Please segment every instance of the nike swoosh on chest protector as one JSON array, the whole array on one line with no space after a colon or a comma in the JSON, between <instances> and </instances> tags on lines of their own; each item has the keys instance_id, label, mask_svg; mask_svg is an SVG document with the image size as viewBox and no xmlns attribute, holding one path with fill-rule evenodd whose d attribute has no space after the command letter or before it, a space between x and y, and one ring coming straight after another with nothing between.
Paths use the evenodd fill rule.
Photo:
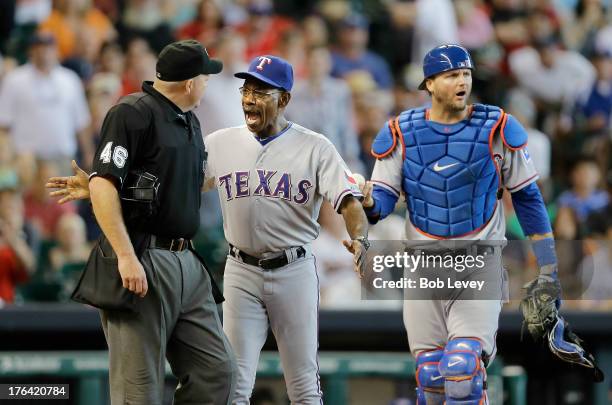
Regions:
<instances>
[{"instance_id":1,"label":"nike swoosh on chest protector","mask_svg":"<svg viewBox=\"0 0 612 405\"><path fill-rule=\"evenodd\" d=\"M453 163L448 165L440 166L438 161L436 163L433 168L433 170L437 172L442 171L449 168L454 166L458 164L458 162Z\"/></svg>"}]
</instances>

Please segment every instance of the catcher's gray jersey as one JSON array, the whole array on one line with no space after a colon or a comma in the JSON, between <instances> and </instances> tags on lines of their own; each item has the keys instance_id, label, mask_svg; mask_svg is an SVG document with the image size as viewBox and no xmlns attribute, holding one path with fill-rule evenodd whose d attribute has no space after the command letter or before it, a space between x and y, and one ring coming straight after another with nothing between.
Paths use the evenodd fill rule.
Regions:
<instances>
[{"instance_id":1,"label":"catcher's gray jersey","mask_svg":"<svg viewBox=\"0 0 612 405\"><path fill-rule=\"evenodd\" d=\"M225 235L228 242L251 255L260 256L264 253L277 252L293 246L301 246L309 243L317 237L319 232L318 215L323 198L328 199L338 211L342 199L349 193L361 198L361 193L348 168L329 140L323 136L292 122L284 131L270 139L261 142L244 126L234 127L217 131L204 139L209 158L205 170L206 179L214 177L221 201Z\"/></svg>"}]
</instances>

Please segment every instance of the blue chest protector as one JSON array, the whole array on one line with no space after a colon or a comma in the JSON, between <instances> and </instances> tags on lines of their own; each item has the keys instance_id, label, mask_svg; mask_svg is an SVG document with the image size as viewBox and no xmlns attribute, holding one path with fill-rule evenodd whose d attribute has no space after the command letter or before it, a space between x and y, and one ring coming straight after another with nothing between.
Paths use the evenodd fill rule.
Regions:
<instances>
[{"instance_id":1,"label":"blue chest protector","mask_svg":"<svg viewBox=\"0 0 612 405\"><path fill-rule=\"evenodd\" d=\"M475 104L469 119L449 127L427 121L425 108L419 108L403 112L394 122L394 130L405 148L402 172L403 176L402 186L407 198L410 220L416 228L433 237L444 238L464 236L479 230L491 219L495 209L501 185L500 178L490 145L492 136L505 115L502 110L494 106Z\"/></svg>"}]
</instances>

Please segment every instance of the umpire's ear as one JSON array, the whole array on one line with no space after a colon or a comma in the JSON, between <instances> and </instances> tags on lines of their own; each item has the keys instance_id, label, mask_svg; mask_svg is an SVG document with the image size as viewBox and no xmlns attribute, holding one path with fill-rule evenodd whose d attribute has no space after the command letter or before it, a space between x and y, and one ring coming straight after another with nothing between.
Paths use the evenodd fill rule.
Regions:
<instances>
[{"instance_id":1,"label":"umpire's ear","mask_svg":"<svg viewBox=\"0 0 612 405\"><path fill-rule=\"evenodd\" d=\"M287 92L282 92L278 100L278 105L279 109L281 108L285 108L288 104L291 98L291 93Z\"/></svg>"}]
</instances>

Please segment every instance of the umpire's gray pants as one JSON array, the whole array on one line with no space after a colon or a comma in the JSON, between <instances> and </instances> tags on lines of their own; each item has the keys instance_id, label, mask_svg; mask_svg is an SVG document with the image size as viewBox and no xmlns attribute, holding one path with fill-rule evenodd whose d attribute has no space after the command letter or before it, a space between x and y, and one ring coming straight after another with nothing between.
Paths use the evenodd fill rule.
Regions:
<instances>
[{"instance_id":1,"label":"umpire's gray pants","mask_svg":"<svg viewBox=\"0 0 612 405\"><path fill-rule=\"evenodd\" d=\"M102 324L109 348L110 366L109 378L112 405L161 405L163 401L165 362L167 357L173 373L180 380L174 396L174 403L178 405L226 405L231 403L231 395L234 389L236 369L234 356L223 330L212 294L210 276L190 250L179 252L157 249L149 249L143 255L142 262L146 272L149 289L147 295L142 299L139 313L131 314L108 311L101 311Z\"/></svg>"}]
</instances>

